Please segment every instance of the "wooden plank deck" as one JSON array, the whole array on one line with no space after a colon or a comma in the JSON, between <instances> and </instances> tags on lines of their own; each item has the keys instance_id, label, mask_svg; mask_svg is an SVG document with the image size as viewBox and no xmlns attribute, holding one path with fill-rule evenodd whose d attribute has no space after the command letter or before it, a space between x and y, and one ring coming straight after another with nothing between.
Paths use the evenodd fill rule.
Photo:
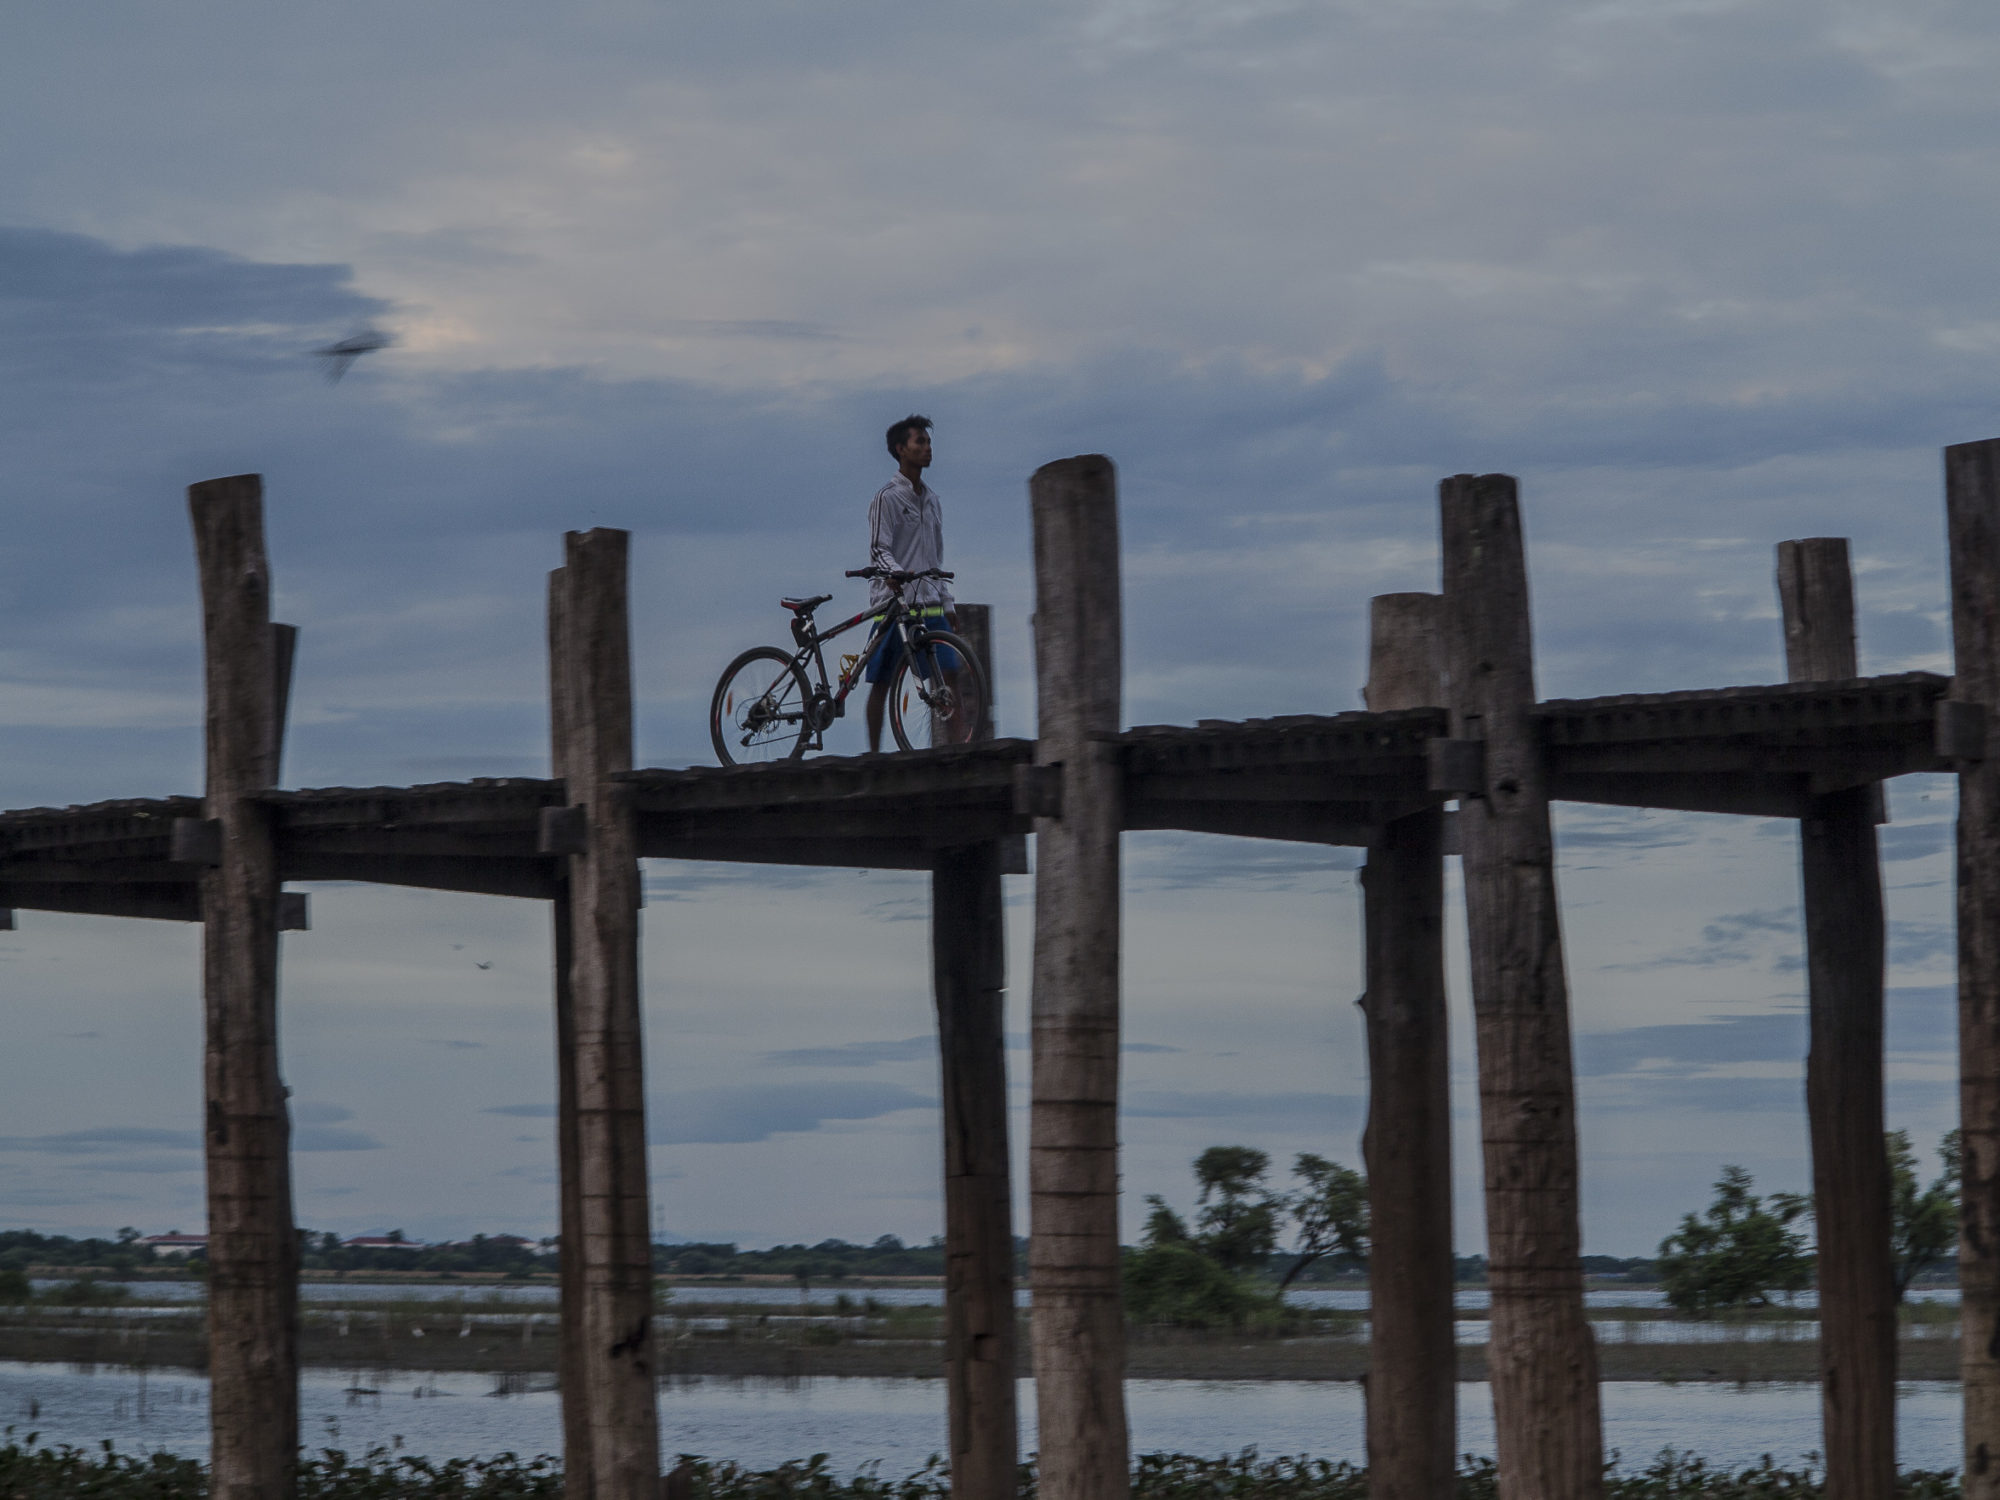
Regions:
<instances>
[{"instance_id":1,"label":"wooden plank deck","mask_svg":"<svg viewBox=\"0 0 2000 1500\"><path fill-rule=\"evenodd\" d=\"M1956 769L1938 747L1937 723L1951 680L1912 672L1838 683L1805 683L1541 702L1534 711L1557 800L1797 818L1810 797L1903 774ZM640 852L647 857L928 870L940 848L988 839L1021 839L1040 808L1059 806L1060 787L1033 768L1033 742L1006 738L968 747L743 766L637 770L618 774L637 819ZM1431 785L1426 748L1448 732L1441 708L1136 727L1116 735L1126 776L1125 825L1364 847L1382 824L1455 795ZM289 881L357 880L545 899L557 892L560 855L543 844L543 811L565 805L560 781L511 777L412 786L271 791L260 799L272 807L282 877ZM199 865L174 860L174 824L202 817L201 799L184 796L0 812L0 906L197 920Z\"/></svg>"}]
</instances>

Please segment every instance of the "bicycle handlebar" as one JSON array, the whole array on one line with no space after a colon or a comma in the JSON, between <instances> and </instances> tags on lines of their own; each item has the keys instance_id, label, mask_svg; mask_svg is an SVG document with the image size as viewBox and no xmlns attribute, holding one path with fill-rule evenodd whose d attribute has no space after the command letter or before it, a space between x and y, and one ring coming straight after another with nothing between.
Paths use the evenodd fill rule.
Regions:
<instances>
[{"instance_id":1,"label":"bicycle handlebar","mask_svg":"<svg viewBox=\"0 0 2000 1500\"><path fill-rule=\"evenodd\" d=\"M862 578L866 579L885 578L899 584L921 579L954 580L955 573L939 569L933 569L914 572L887 570L874 566L858 570L847 570L844 575L849 578Z\"/></svg>"}]
</instances>

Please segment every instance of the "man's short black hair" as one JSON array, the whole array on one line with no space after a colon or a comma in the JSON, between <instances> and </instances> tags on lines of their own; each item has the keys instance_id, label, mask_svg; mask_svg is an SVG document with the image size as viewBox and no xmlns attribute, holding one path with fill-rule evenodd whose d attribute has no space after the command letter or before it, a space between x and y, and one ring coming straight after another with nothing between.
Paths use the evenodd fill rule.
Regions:
<instances>
[{"instance_id":1,"label":"man's short black hair","mask_svg":"<svg viewBox=\"0 0 2000 1500\"><path fill-rule=\"evenodd\" d=\"M887 448L891 458L900 458L900 449L908 440L911 433L917 430L930 431L934 424L927 416L911 414L888 428L886 435Z\"/></svg>"}]
</instances>

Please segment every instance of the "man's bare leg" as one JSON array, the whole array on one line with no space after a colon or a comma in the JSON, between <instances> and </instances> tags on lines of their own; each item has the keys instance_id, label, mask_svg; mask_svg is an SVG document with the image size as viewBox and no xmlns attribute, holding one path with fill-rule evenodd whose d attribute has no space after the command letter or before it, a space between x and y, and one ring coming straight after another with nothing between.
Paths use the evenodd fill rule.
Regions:
<instances>
[{"instance_id":1,"label":"man's bare leg","mask_svg":"<svg viewBox=\"0 0 2000 1500\"><path fill-rule=\"evenodd\" d=\"M885 708L890 680L886 674L883 678L871 685L865 708L866 724L871 754L880 750Z\"/></svg>"}]
</instances>

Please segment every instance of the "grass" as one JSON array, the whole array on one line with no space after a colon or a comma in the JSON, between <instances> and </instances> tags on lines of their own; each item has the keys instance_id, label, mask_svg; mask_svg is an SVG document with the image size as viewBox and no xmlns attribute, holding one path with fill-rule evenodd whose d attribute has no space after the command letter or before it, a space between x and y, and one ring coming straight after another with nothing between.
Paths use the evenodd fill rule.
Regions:
<instances>
[{"instance_id":1,"label":"grass","mask_svg":"<svg viewBox=\"0 0 2000 1500\"><path fill-rule=\"evenodd\" d=\"M377 1449L356 1457L326 1449L303 1461L295 1493L302 1500L561 1500L562 1467L551 1457L434 1461ZM199 1500L207 1494L207 1473L200 1461L163 1454L122 1455L107 1441L95 1449L37 1447L35 1434L14 1442L9 1428L0 1451L0 1500ZM1139 1455L1132 1468L1133 1500L1367 1500L1367 1470L1342 1462L1296 1457L1262 1458L1252 1449L1239 1454L1217 1458L1172 1454ZM872 1466L853 1476L836 1475L823 1454L763 1470L698 1457L682 1460L689 1500L950 1500L950 1475L937 1457L904 1479L881 1479ZM1607 1500L1815 1500L1824 1494L1820 1477L1813 1469L1780 1469L1768 1456L1760 1463L1735 1470L1667 1451L1643 1469L1610 1473ZM1456 1500L1497 1500L1497 1477L1491 1461L1467 1456L1459 1467ZM1946 1500L1961 1494L1955 1475L1948 1471L1904 1474L1897 1493L1905 1500ZM1037 1483L1033 1462L1021 1466L1018 1500L1035 1500Z\"/></svg>"}]
</instances>

